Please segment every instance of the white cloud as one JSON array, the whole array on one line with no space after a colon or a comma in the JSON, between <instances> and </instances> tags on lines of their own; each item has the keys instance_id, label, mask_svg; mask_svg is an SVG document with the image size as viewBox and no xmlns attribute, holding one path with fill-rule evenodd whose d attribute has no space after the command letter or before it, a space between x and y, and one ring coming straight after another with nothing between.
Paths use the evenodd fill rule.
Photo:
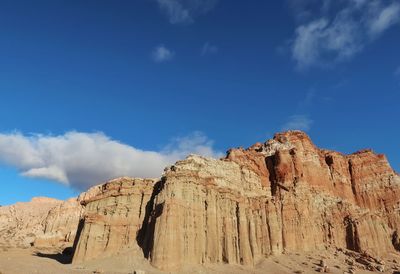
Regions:
<instances>
[{"instance_id":1,"label":"white cloud","mask_svg":"<svg viewBox=\"0 0 400 274\"><path fill-rule=\"evenodd\" d=\"M77 189L82 190L109 179L121 176L144 177L159 177L165 167L186 156L191 153L199 154L212 157L219 157L223 154L213 149L213 142L200 132L196 132L188 136L174 139L171 143L160 151L145 151L119 142L101 133L69 132L63 135L55 136L40 135L26 136L20 133L0 134L0 163L16 167L23 176L53 180L73 187Z\"/></svg>"},{"instance_id":2,"label":"white cloud","mask_svg":"<svg viewBox=\"0 0 400 274\"><path fill-rule=\"evenodd\" d=\"M210 42L206 42L203 46L202 48L201 55L204 56L210 54L216 54L218 51L219 50L217 46L209 43Z\"/></svg>"},{"instance_id":3,"label":"white cloud","mask_svg":"<svg viewBox=\"0 0 400 274\"><path fill-rule=\"evenodd\" d=\"M174 56L175 55L174 52L173 52L164 46L162 45L160 45L153 50L152 55L153 60L158 63L165 62L171 60Z\"/></svg>"},{"instance_id":4,"label":"white cloud","mask_svg":"<svg viewBox=\"0 0 400 274\"><path fill-rule=\"evenodd\" d=\"M374 8L370 11L373 14L368 22L369 24L369 31L371 36L375 37L381 34L387 29L393 25L400 22L400 5L398 2L394 2L386 7L380 7Z\"/></svg>"},{"instance_id":5,"label":"white cloud","mask_svg":"<svg viewBox=\"0 0 400 274\"><path fill-rule=\"evenodd\" d=\"M59 167L57 166L49 166L47 167L32 168L28 170L21 173L23 176L35 178L43 178L47 179L52 180L66 184L70 183L67 177L66 172Z\"/></svg>"},{"instance_id":6,"label":"white cloud","mask_svg":"<svg viewBox=\"0 0 400 274\"><path fill-rule=\"evenodd\" d=\"M336 62L346 60L362 49L363 45L358 34L360 30L358 24L353 21L349 18L346 18L347 14L342 14L331 22L326 18L319 19L311 22L309 24L298 27L296 31L296 38L294 42L292 51L293 57L297 62L299 68L302 68L312 66L322 66L329 65L329 62Z\"/></svg>"},{"instance_id":7,"label":"white cloud","mask_svg":"<svg viewBox=\"0 0 400 274\"><path fill-rule=\"evenodd\" d=\"M282 126L281 130L301 130L306 131L310 130L311 126L313 122L308 116L309 115L294 115L290 116L287 122Z\"/></svg>"},{"instance_id":8,"label":"white cloud","mask_svg":"<svg viewBox=\"0 0 400 274\"><path fill-rule=\"evenodd\" d=\"M316 11L309 7L311 4L316 5L318 1L308 0L303 0L294 6L302 14L307 14L307 16L303 16L300 24L296 29L292 45L292 57L296 61L298 68L302 69L315 66L331 66L335 64L349 59L362 50L366 45L370 43L385 31L400 21L400 4L396 2L387 3L387 1L381 0L368 1L362 0L336 1L334 6L331 1L321 1L319 2L320 8Z\"/></svg>"},{"instance_id":9,"label":"white cloud","mask_svg":"<svg viewBox=\"0 0 400 274\"><path fill-rule=\"evenodd\" d=\"M177 24L184 23L186 24L194 22L194 18L202 14L204 14L212 10L218 1L219 0L157 0L159 7L168 17L170 24Z\"/></svg>"},{"instance_id":10,"label":"white cloud","mask_svg":"<svg viewBox=\"0 0 400 274\"><path fill-rule=\"evenodd\" d=\"M179 159L183 158L192 153L205 156L212 157L220 157L224 154L214 151L213 146L213 141L208 139L208 137L201 132L197 131L187 136L181 137L177 137L171 140L171 141L168 145L164 147L161 153L165 155L168 155L173 158Z\"/></svg>"}]
</instances>

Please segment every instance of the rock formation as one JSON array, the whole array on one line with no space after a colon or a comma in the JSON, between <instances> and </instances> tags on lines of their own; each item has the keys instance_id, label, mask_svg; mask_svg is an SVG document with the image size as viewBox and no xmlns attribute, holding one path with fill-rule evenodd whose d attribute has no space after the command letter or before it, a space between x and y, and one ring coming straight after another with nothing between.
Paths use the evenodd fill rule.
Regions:
<instances>
[{"instance_id":1,"label":"rock formation","mask_svg":"<svg viewBox=\"0 0 400 274\"><path fill-rule=\"evenodd\" d=\"M79 238L74 256L74 262L77 263L96 258L113 255L125 249L131 249L137 247L136 237L145 217L149 210L146 206L151 198L156 180L146 179L119 178L108 182L103 185L93 187L87 192L80 196L81 204L85 205L85 212L79 228Z\"/></svg>"},{"instance_id":2,"label":"rock formation","mask_svg":"<svg viewBox=\"0 0 400 274\"><path fill-rule=\"evenodd\" d=\"M348 155L317 148L305 133L298 131L290 131L274 135L273 139L263 143L258 143L247 149L239 148L229 150L225 158L215 159L192 155L165 169L162 179L136 179L123 177L92 188L77 198L64 202L45 199L36 210L30 205L18 205L0 208L0 242L10 238L25 245L33 242L37 246L71 246L74 241L73 263L82 263L97 258L110 257L122 253L145 257L158 269L172 271L188 265L218 263L252 265L269 256L290 252L321 250L331 247L367 254L363 257L383 256L400 251L400 178L390 166L385 156L369 150L364 150ZM19 227L24 227L24 233L18 232ZM28 230L34 234L27 237Z\"/></svg>"},{"instance_id":3,"label":"rock formation","mask_svg":"<svg viewBox=\"0 0 400 274\"><path fill-rule=\"evenodd\" d=\"M343 247L358 252L366 252L375 256L382 256L399 248L398 232L400 225L400 178L392 169L384 156L367 150L345 155L333 151L318 149L304 132L290 131L279 134L265 143L258 143L247 149L231 149L224 159L217 160L193 155L167 168L160 181L122 178L92 189L92 195L82 201L85 206L85 214L81 222L81 229L74 256L74 262L81 262L99 256L110 256L126 248L134 248L136 242L154 267L165 270L178 269L184 265L211 263L223 263L251 265L272 254L279 254L289 251L303 251L323 249L329 246Z\"/></svg>"},{"instance_id":4,"label":"rock formation","mask_svg":"<svg viewBox=\"0 0 400 274\"><path fill-rule=\"evenodd\" d=\"M50 248L63 249L67 247L72 247L77 233L78 225L83 209L80 203L80 199L72 198L50 209L43 223L42 222L43 228L42 232L37 235L33 244L35 247L42 248Z\"/></svg>"},{"instance_id":5,"label":"rock formation","mask_svg":"<svg viewBox=\"0 0 400 274\"><path fill-rule=\"evenodd\" d=\"M49 198L40 197L36 198L33 198L32 201L24 203L18 203L14 205L0 207L0 245L8 247L29 247L35 239L37 234L41 233L43 230L42 224L45 220L50 209L62 203L62 201Z\"/></svg>"},{"instance_id":6,"label":"rock formation","mask_svg":"<svg viewBox=\"0 0 400 274\"><path fill-rule=\"evenodd\" d=\"M31 202L20 203L10 206L0 207L0 246L11 247L19 247L26 248L32 246L43 248L50 248L61 249L72 246L74 241L81 212L82 207L77 199L72 199L65 201L42 197L38 198L33 198Z\"/></svg>"}]
</instances>

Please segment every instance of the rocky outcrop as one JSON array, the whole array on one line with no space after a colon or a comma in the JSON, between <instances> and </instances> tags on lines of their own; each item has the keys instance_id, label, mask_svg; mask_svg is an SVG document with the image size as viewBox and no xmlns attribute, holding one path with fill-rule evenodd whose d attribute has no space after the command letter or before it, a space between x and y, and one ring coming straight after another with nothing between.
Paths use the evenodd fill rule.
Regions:
<instances>
[{"instance_id":1,"label":"rocky outcrop","mask_svg":"<svg viewBox=\"0 0 400 274\"><path fill-rule=\"evenodd\" d=\"M16 204L11 206L0 207L0 246L11 247L19 247L26 248L32 246L39 248L44 248L63 249L67 247L72 247L81 213L82 207L76 198L65 201L42 197L38 197L29 202Z\"/></svg>"},{"instance_id":2,"label":"rocky outcrop","mask_svg":"<svg viewBox=\"0 0 400 274\"><path fill-rule=\"evenodd\" d=\"M33 245L39 248L47 248L64 249L68 247L72 247L76 236L78 225L82 212L82 208L79 198L72 198L50 209L45 219L42 223L42 231L36 235Z\"/></svg>"},{"instance_id":3,"label":"rocky outcrop","mask_svg":"<svg viewBox=\"0 0 400 274\"><path fill-rule=\"evenodd\" d=\"M81 196L81 202L85 207L85 212L78 231L79 239L75 248L75 252L73 262L77 263L96 258L109 256L117 254L122 251L137 248L137 237L146 216L149 216L150 207L149 202L152 195L157 180L149 179L134 179L125 177L113 180L99 186L95 186Z\"/></svg>"},{"instance_id":4,"label":"rocky outcrop","mask_svg":"<svg viewBox=\"0 0 400 274\"><path fill-rule=\"evenodd\" d=\"M42 197L34 198L29 202L21 203L9 206L0 207L0 245L8 247L28 247L32 245L37 235L43 232L43 224L45 221L49 210L63 203L62 201L54 199Z\"/></svg>"},{"instance_id":5,"label":"rocky outcrop","mask_svg":"<svg viewBox=\"0 0 400 274\"><path fill-rule=\"evenodd\" d=\"M82 201L85 206L85 213L82 219L73 262L80 262L100 256L110 256L124 249L140 247L145 257L157 268L167 270L177 269L187 264L222 263L251 265L272 254L280 254L287 251L303 251L323 249L329 246L345 248L378 256L382 256L399 248L398 232L400 227L400 178L391 168L385 156L366 150L349 155L317 148L305 133L298 131L290 131L274 135L273 139L263 143L258 143L247 149L231 149L224 159L217 160L193 155L167 168L161 180L150 180L122 178L92 189Z\"/></svg>"},{"instance_id":6,"label":"rocky outcrop","mask_svg":"<svg viewBox=\"0 0 400 274\"><path fill-rule=\"evenodd\" d=\"M215 263L254 265L267 256L291 252L321 250L331 247L346 249L362 254L363 258L381 257L400 251L400 178L390 166L385 156L369 150L364 150L348 155L316 147L305 133L298 131L291 131L274 135L273 139L253 145L247 149L239 148L229 150L225 158L219 160L192 155L167 168L161 179L137 179L122 177L92 188L73 199L62 201L46 198L36 198L29 202L0 208L0 246L51 248L59 250L73 246L73 263L81 263L95 259L118 255L147 258L156 268L171 271L189 265Z\"/></svg>"}]
</instances>

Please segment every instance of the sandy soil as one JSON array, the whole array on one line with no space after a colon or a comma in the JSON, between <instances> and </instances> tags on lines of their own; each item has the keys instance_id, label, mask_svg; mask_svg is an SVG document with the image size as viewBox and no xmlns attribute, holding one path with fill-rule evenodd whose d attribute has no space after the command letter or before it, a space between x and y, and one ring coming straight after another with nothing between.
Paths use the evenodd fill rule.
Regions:
<instances>
[{"instance_id":1,"label":"sandy soil","mask_svg":"<svg viewBox=\"0 0 400 274\"><path fill-rule=\"evenodd\" d=\"M33 249L12 249L0 248L0 274L54 274L63 273L98 274L102 273L107 274L133 273L160 274L166 272L161 272L151 267L147 261L138 257L133 259L131 255L124 254L114 257L90 262L83 265L74 265L70 264L70 256L61 254L51 254L51 252L39 252ZM215 274L220 273L239 274L250 273L254 274L269 273L276 274L283 273L316 273L324 271L321 265L321 259L327 267L328 273L375 273L380 272L375 269L375 272L367 270L368 264L357 262L354 257L345 254L347 251L338 251L334 249L320 252L296 253L270 257L261 261L253 267L247 267L235 265L222 265L224 264L187 267L179 272L169 272L172 273L192 273L190 274L210 273ZM381 260L384 271L382 273L400 274L400 258L396 253ZM372 264L376 266L381 264Z\"/></svg>"}]
</instances>

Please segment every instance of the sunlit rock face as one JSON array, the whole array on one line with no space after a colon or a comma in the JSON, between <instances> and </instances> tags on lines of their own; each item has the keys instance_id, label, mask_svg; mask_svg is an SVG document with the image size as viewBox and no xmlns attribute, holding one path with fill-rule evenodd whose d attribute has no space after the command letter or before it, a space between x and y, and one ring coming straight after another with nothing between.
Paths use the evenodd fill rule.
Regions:
<instances>
[{"instance_id":1,"label":"sunlit rock face","mask_svg":"<svg viewBox=\"0 0 400 274\"><path fill-rule=\"evenodd\" d=\"M263 143L257 143L248 149L238 148L229 150L225 158L215 159L192 155L166 168L161 179L138 179L123 177L92 188L78 197L64 202L55 200L32 201L29 205L22 204L0 208L0 242L9 244L62 247L74 245L73 263L81 263L95 259L115 256L121 253L144 257L154 266L162 270L171 271L195 264L220 263L254 265L260 260L273 254L318 250L334 247L340 247L381 257L400 248L400 179L390 166L385 156L366 150L347 155L316 147L305 133L297 131L276 134L274 138Z\"/></svg>"},{"instance_id":2,"label":"sunlit rock face","mask_svg":"<svg viewBox=\"0 0 400 274\"><path fill-rule=\"evenodd\" d=\"M20 203L10 206L0 207L0 245L8 247L21 247L25 248L30 246L52 248L60 249L72 246L74 241L82 207L76 198L65 201L42 197L34 198L30 202Z\"/></svg>"},{"instance_id":3,"label":"sunlit rock face","mask_svg":"<svg viewBox=\"0 0 400 274\"><path fill-rule=\"evenodd\" d=\"M366 150L349 155L317 148L305 133L298 131L291 131L279 134L265 143L258 143L247 149L231 149L223 159L213 159L192 155L165 170L164 176L160 180L118 179L98 187L95 194L83 201L85 205L85 212L73 261L78 262L104 255L110 256L125 248L140 249L153 266L165 270L178 269L187 264L222 263L250 265L272 254L280 254L286 251L306 251L335 246L381 256L396 249L394 243L400 223L399 207L400 197L400 179L387 162L385 156Z\"/></svg>"},{"instance_id":4,"label":"sunlit rock face","mask_svg":"<svg viewBox=\"0 0 400 274\"><path fill-rule=\"evenodd\" d=\"M85 210L78 231L79 239L75 247L75 251L73 262L78 263L97 258L110 256L124 250L137 249L137 236L147 214L150 208L146 208L152 195L156 181L152 179L136 179L124 177L113 180L99 186L95 186L85 193L80 196L81 204L85 206Z\"/></svg>"},{"instance_id":5,"label":"sunlit rock face","mask_svg":"<svg viewBox=\"0 0 400 274\"><path fill-rule=\"evenodd\" d=\"M83 208L79 198L72 198L50 209L43 223L43 231L36 236L33 246L40 248L45 248L64 249L70 247L72 247L76 236L79 221L83 212Z\"/></svg>"}]
</instances>

